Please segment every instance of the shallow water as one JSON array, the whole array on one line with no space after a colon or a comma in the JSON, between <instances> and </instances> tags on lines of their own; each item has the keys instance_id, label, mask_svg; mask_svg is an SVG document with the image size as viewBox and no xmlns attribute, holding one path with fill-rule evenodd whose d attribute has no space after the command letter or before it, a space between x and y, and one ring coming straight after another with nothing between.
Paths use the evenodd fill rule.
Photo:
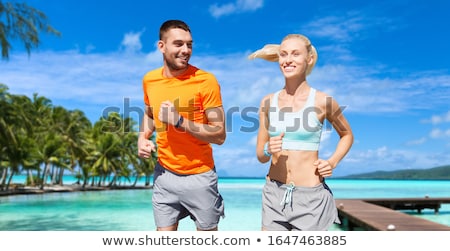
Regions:
<instances>
[{"instance_id":1,"label":"shallow water","mask_svg":"<svg viewBox=\"0 0 450 251\"><path fill-rule=\"evenodd\" d=\"M110 191L59 193L53 193L38 195L23 195L0 197L0 230L12 231L17 230L61 230L84 231L90 230L97 231L129 231L154 230L155 226L153 218L151 203L152 190L114 190ZM264 179L240 179L222 178L219 182L219 189L225 201L225 218L220 221L219 230L232 231L260 231L261 213L261 195ZM407 197L450 197L450 181L419 181L361 180L349 180L331 179L327 181L334 194L335 198L384 198ZM444 204L437 215L430 209L424 209L420 215L413 211L405 211L413 215L441 223L450 226L450 204ZM179 230L195 230L195 226L191 220L187 218L180 222ZM330 230L337 231L342 230L337 226L333 226Z\"/></svg>"}]
</instances>

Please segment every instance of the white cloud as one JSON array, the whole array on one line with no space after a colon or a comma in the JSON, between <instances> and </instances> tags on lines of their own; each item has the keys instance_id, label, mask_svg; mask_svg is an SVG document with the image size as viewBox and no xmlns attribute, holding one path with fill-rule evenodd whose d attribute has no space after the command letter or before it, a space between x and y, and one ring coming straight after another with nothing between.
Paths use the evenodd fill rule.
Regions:
<instances>
[{"instance_id":1,"label":"white cloud","mask_svg":"<svg viewBox=\"0 0 450 251\"><path fill-rule=\"evenodd\" d=\"M434 128L430 133L430 137L434 139L440 139L448 137L450 137L450 129L445 130Z\"/></svg>"},{"instance_id":2,"label":"white cloud","mask_svg":"<svg viewBox=\"0 0 450 251\"><path fill-rule=\"evenodd\" d=\"M125 34L123 39L121 43L121 46L128 52L138 52L142 50L141 36L143 32L130 32Z\"/></svg>"},{"instance_id":3,"label":"white cloud","mask_svg":"<svg viewBox=\"0 0 450 251\"><path fill-rule=\"evenodd\" d=\"M220 17L224 15L228 15L236 11L236 8L234 4L230 3L228 4L227 4L219 6L216 4L214 4L209 7L209 11L212 16L216 18Z\"/></svg>"},{"instance_id":4,"label":"white cloud","mask_svg":"<svg viewBox=\"0 0 450 251\"><path fill-rule=\"evenodd\" d=\"M229 3L220 5L216 3L212 5L210 5L209 10L210 13L213 17L218 18L222 16L234 14L238 13L251 12L255 11L258 9L262 8L264 4L264 0L237 0L233 3Z\"/></svg>"},{"instance_id":5,"label":"white cloud","mask_svg":"<svg viewBox=\"0 0 450 251\"><path fill-rule=\"evenodd\" d=\"M429 123L431 123L435 125L443 123L450 122L450 112L449 110L446 114L438 115L434 115L428 120L424 120L424 122Z\"/></svg>"},{"instance_id":6,"label":"white cloud","mask_svg":"<svg viewBox=\"0 0 450 251\"><path fill-rule=\"evenodd\" d=\"M377 171L390 171L406 169L422 169L440 166L444 163L450 163L450 156L445 150L433 152L421 151L417 151L410 149L396 149L385 146L380 146L379 148L373 149L352 149L339 165L334 172L336 176L342 176L355 173L363 173Z\"/></svg>"},{"instance_id":7,"label":"white cloud","mask_svg":"<svg viewBox=\"0 0 450 251\"><path fill-rule=\"evenodd\" d=\"M367 32L370 29L372 33L374 29L369 28L374 26L387 27L391 30L397 29L392 20L382 17L375 17L368 15L368 12L360 11L350 11L345 13L340 13L319 18L305 25L302 30L306 30L310 36L315 36L329 39L330 41L347 42L355 40L363 39L367 36L374 35Z\"/></svg>"},{"instance_id":8,"label":"white cloud","mask_svg":"<svg viewBox=\"0 0 450 251\"><path fill-rule=\"evenodd\" d=\"M427 142L427 138L426 137L422 137L422 138L417 139L406 142L406 145L409 146L421 145Z\"/></svg>"},{"instance_id":9,"label":"white cloud","mask_svg":"<svg viewBox=\"0 0 450 251\"><path fill-rule=\"evenodd\" d=\"M255 148L256 147L257 139L257 135L254 135L248 142L247 144L250 146Z\"/></svg>"},{"instance_id":10,"label":"white cloud","mask_svg":"<svg viewBox=\"0 0 450 251\"><path fill-rule=\"evenodd\" d=\"M30 96L35 92L52 100L55 105L63 105L70 109L78 108L78 109L91 111L90 119L98 119L102 113L103 108L111 106L124 108L125 99L129 99L131 103L140 104L142 99L142 77L148 69L155 67L146 63L144 55L136 54L132 55L119 53L101 54L82 54L76 51L55 52L35 52L29 60L26 54L13 56L10 61L2 65L2 73L0 81L8 86L11 94L23 94Z\"/></svg>"},{"instance_id":11,"label":"white cloud","mask_svg":"<svg viewBox=\"0 0 450 251\"><path fill-rule=\"evenodd\" d=\"M399 77L395 72L389 71L383 66L374 64L370 66L362 65L357 66L341 64L325 64L314 69L308 80L312 85L320 90L330 90L329 94L334 96L341 105L347 106L346 112L379 113L396 113L409 111L426 110L433 110L437 107L448 107L448 99L450 92L450 76L445 73L435 72L433 76L429 73L416 73ZM437 91L430 92L430 89Z\"/></svg>"}]
</instances>

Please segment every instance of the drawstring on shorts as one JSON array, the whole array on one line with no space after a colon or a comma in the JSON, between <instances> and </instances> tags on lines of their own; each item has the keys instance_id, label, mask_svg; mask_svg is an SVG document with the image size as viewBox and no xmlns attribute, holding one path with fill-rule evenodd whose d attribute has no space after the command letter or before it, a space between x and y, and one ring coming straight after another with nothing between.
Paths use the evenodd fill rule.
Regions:
<instances>
[{"instance_id":1,"label":"drawstring on shorts","mask_svg":"<svg viewBox=\"0 0 450 251\"><path fill-rule=\"evenodd\" d=\"M281 206L287 204L291 203L292 199L292 193L295 188L295 186L293 182L290 182L286 189L285 193L284 193L282 201L280 203Z\"/></svg>"}]
</instances>

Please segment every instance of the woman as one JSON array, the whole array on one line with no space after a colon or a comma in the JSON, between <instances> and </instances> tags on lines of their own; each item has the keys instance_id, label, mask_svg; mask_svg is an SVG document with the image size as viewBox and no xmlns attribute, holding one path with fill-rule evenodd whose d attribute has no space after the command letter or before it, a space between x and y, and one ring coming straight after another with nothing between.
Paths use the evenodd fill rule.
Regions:
<instances>
[{"instance_id":1,"label":"woman","mask_svg":"<svg viewBox=\"0 0 450 251\"><path fill-rule=\"evenodd\" d=\"M250 59L259 58L279 62L280 69L286 79L284 88L263 98L260 104L259 118L260 122L257 140L257 158L262 163L271 162L265 185L263 189L262 222L262 230L328 230L333 223L340 223L334 199L331 191L325 183L325 178L332 175L333 170L349 151L353 142L353 135L349 124L343 114L338 103L328 95L311 87L305 78L312 70L317 60L317 53L307 37L296 34L292 34L285 37L280 45L268 45L250 55ZM320 159L318 152L324 119L330 121L340 138L335 150L328 159Z\"/></svg>"}]
</instances>

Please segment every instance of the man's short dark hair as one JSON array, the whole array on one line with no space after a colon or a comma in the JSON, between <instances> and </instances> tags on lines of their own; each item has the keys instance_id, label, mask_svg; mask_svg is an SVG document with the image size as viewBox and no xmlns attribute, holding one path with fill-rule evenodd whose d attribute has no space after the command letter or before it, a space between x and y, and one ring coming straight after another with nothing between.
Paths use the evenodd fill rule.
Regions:
<instances>
[{"instance_id":1,"label":"man's short dark hair","mask_svg":"<svg viewBox=\"0 0 450 251\"><path fill-rule=\"evenodd\" d=\"M168 31L171 29L173 29L177 28L182 29L191 33L189 26L183 21L179 20L167 20L161 25L159 35L159 39L162 40L163 40L163 35Z\"/></svg>"}]
</instances>

